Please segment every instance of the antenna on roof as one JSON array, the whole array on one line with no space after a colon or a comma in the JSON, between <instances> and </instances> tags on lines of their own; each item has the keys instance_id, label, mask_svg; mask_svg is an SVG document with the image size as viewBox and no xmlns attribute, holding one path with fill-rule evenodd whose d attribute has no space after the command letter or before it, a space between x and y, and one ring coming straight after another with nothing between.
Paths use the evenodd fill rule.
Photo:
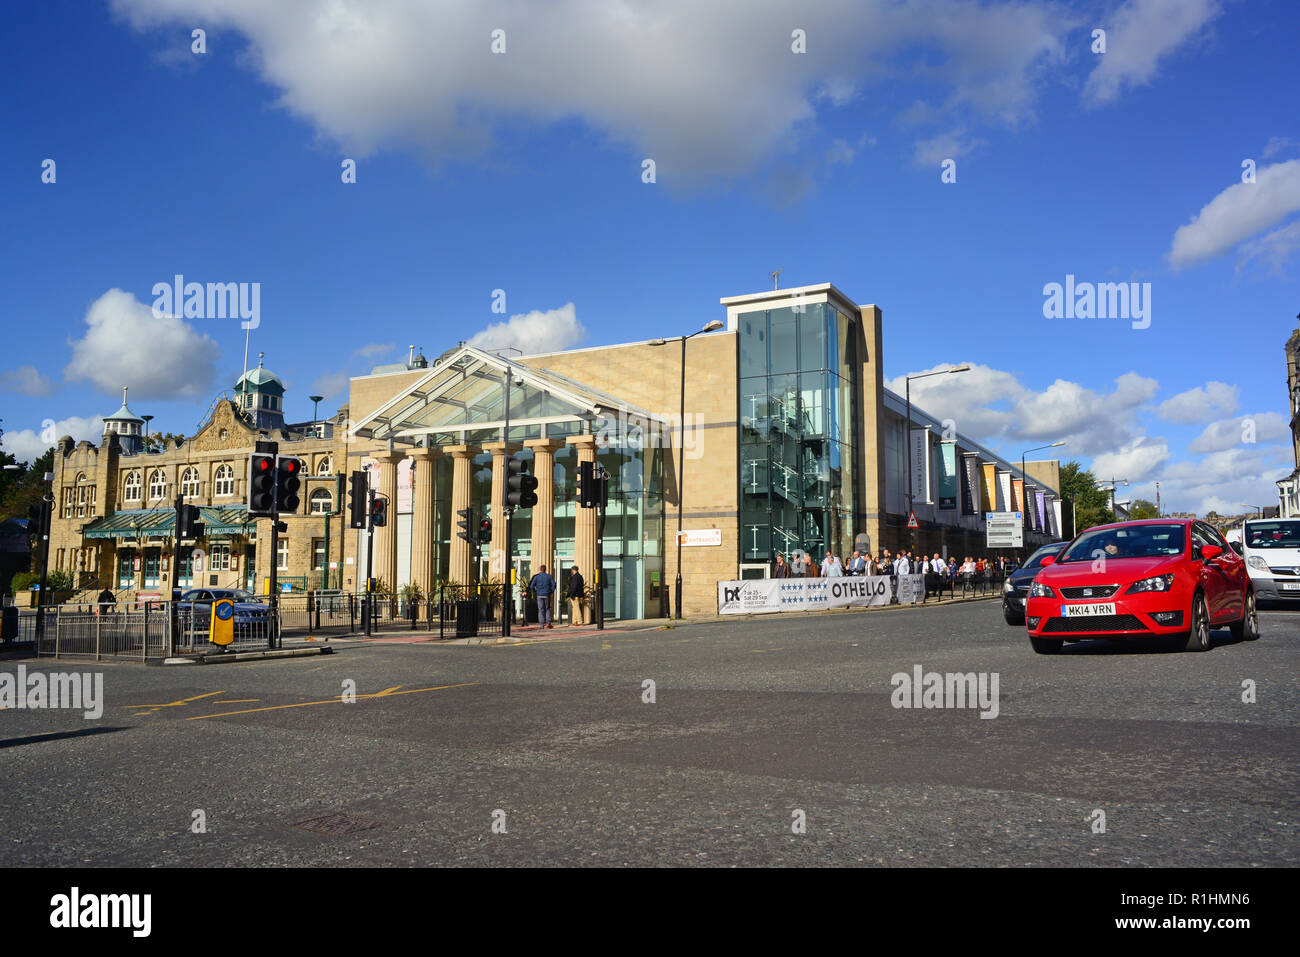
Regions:
<instances>
[{"instance_id":1,"label":"antenna on roof","mask_svg":"<svg viewBox=\"0 0 1300 957\"><path fill-rule=\"evenodd\" d=\"M769 274L773 280L773 289L775 290L779 288L779 276L783 270L778 269L769 273Z\"/></svg>"}]
</instances>

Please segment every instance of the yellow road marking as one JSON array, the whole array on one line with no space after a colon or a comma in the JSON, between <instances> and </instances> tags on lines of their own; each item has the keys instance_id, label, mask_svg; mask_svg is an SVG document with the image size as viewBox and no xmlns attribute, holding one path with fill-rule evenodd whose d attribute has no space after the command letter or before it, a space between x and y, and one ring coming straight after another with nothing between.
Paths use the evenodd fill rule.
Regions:
<instances>
[{"instance_id":1,"label":"yellow road marking","mask_svg":"<svg viewBox=\"0 0 1300 957\"><path fill-rule=\"evenodd\" d=\"M220 700L212 702L213 703L223 704L238 703L253 703L261 700L259 699L228 699L226 700Z\"/></svg>"},{"instance_id":2,"label":"yellow road marking","mask_svg":"<svg viewBox=\"0 0 1300 957\"><path fill-rule=\"evenodd\" d=\"M225 693L224 691L215 691L163 704L147 704L122 706L128 708L151 708L156 709L166 707L173 707L182 706L191 702Z\"/></svg>"},{"instance_id":3,"label":"yellow road marking","mask_svg":"<svg viewBox=\"0 0 1300 957\"><path fill-rule=\"evenodd\" d=\"M185 720L200 720L211 718L286 709L325 704L336 704L341 703L341 696L325 700L266 707L255 709L245 709L237 711L191 717ZM399 691L391 689L384 692L356 695L357 700L407 694L441 690L477 685L478 681L437 687Z\"/></svg>"}]
</instances>

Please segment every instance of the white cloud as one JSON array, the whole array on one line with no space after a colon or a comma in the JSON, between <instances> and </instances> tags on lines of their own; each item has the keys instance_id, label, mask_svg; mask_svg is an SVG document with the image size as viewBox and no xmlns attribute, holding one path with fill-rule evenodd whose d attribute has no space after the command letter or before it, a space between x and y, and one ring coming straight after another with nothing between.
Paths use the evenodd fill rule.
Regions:
<instances>
[{"instance_id":1,"label":"white cloud","mask_svg":"<svg viewBox=\"0 0 1300 957\"><path fill-rule=\"evenodd\" d=\"M1237 183L1225 189L1200 210L1191 222L1176 229L1167 258L1176 269L1214 258L1233 246L1275 225L1300 208L1300 158L1257 168L1255 183Z\"/></svg>"},{"instance_id":2,"label":"white cloud","mask_svg":"<svg viewBox=\"0 0 1300 957\"><path fill-rule=\"evenodd\" d=\"M1157 470L1169 460L1171 452L1165 439L1142 436L1132 440L1113 452L1103 452L1093 458L1089 469L1099 481L1115 478L1136 484L1150 477L1160 478ZM1121 499L1125 496L1121 493L1117 493Z\"/></svg>"},{"instance_id":3,"label":"white cloud","mask_svg":"<svg viewBox=\"0 0 1300 957\"><path fill-rule=\"evenodd\" d=\"M31 365L23 365L15 369L0 373L0 391L16 393L31 396L49 396L54 390L50 380Z\"/></svg>"},{"instance_id":4,"label":"white cloud","mask_svg":"<svg viewBox=\"0 0 1300 957\"><path fill-rule=\"evenodd\" d=\"M1199 386L1176 395L1158 405L1156 411L1161 418L1172 422L1191 424L1206 421L1215 416L1233 415L1238 407L1238 387L1217 381L1210 381L1203 387Z\"/></svg>"},{"instance_id":5,"label":"white cloud","mask_svg":"<svg viewBox=\"0 0 1300 957\"><path fill-rule=\"evenodd\" d=\"M1064 63L1065 37L1079 22L1063 6L930 0L924 3L758 0L588 2L584 0L440 4L409 0L258 2L254 0L114 0L113 8L139 30L205 23L249 38L247 61L279 94L278 103L355 157L389 147L412 148L434 161L473 161L500 147L496 132L527 136L530 128L576 120L632 155L656 159L660 184L738 176L793 150L819 148L821 137L799 135L823 109L834 110L858 98L866 87L919 74L946 98L945 111L960 108L997 123L1015 124L1032 118L1046 68ZM806 30L808 53L791 53L791 29ZM491 31L506 30L506 53L490 52Z\"/></svg>"},{"instance_id":6,"label":"white cloud","mask_svg":"<svg viewBox=\"0 0 1300 957\"><path fill-rule=\"evenodd\" d=\"M561 351L578 345L586 336L586 330L577 319L574 304L570 302L557 309L544 311L534 310L524 314L517 314L504 321L490 325L467 340L467 344L488 351L503 350L507 348L521 349L524 355Z\"/></svg>"},{"instance_id":7,"label":"white cloud","mask_svg":"<svg viewBox=\"0 0 1300 957\"><path fill-rule=\"evenodd\" d=\"M1300 248L1300 218L1287 225L1259 238L1242 245L1236 270L1239 274L1249 265L1254 262L1265 268L1268 274L1280 277L1285 275L1284 267Z\"/></svg>"},{"instance_id":8,"label":"white cloud","mask_svg":"<svg viewBox=\"0 0 1300 957\"><path fill-rule=\"evenodd\" d=\"M220 352L216 342L177 317L155 317L151 306L140 302L131 294L115 287L105 293L89 307L85 317L87 328L84 338L72 342L72 359L64 369L64 380L87 383L107 394L119 393L123 386L130 387L133 398L160 399L207 396L211 389Z\"/></svg>"},{"instance_id":9,"label":"white cloud","mask_svg":"<svg viewBox=\"0 0 1300 957\"><path fill-rule=\"evenodd\" d=\"M1169 464L1157 478L1161 481L1161 491L1165 509L1193 511L1202 516L1212 509L1222 514L1235 514L1245 511L1246 505L1277 503L1276 481L1290 470L1290 450L1280 447L1238 446L1233 448L1212 453L1195 460L1184 460Z\"/></svg>"},{"instance_id":10,"label":"white cloud","mask_svg":"<svg viewBox=\"0 0 1300 957\"><path fill-rule=\"evenodd\" d=\"M1294 149L1300 145L1297 141L1289 137L1279 137L1275 136L1270 138L1263 149L1262 154L1263 158L1268 159L1280 153L1289 151Z\"/></svg>"},{"instance_id":11,"label":"white cloud","mask_svg":"<svg viewBox=\"0 0 1300 957\"><path fill-rule=\"evenodd\" d=\"M76 441L86 440L97 444L101 441L104 429L104 419L99 415L92 417L73 417L57 420L45 420L38 429L25 429L5 431L3 441L5 450L14 456L17 461L29 464L53 446L59 438L69 435Z\"/></svg>"},{"instance_id":12,"label":"white cloud","mask_svg":"<svg viewBox=\"0 0 1300 957\"><path fill-rule=\"evenodd\" d=\"M1096 24L1106 30L1107 49L1104 54L1091 54L1098 62L1085 84L1084 97L1086 102L1096 105L1113 101L1123 89L1150 84L1155 77L1159 63L1197 34L1206 24L1221 12L1221 4L1216 0L1128 0L1108 21Z\"/></svg>"},{"instance_id":13,"label":"white cloud","mask_svg":"<svg viewBox=\"0 0 1300 957\"><path fill-rule=\"evenodd\" d=\"M1240 446L1254 444L1267 444L1282 441L1290 437L1289 424L1283 416L1275 412L1267 412L1257 415L1232 418L1214 422L1207 426L1199 436L1189 444L1188 451L1194 453L1218 452Z\"/></svg>"},{"instance_id":14,"label":"white cloud","mask_svg":"<svg viewBox=\"0 0 1300 957\"><path fill-rule=\"evenodd\" d=\"M916 141L913 160L918 167L938 167L945 159L956 159L969 154L986 142L982 139L969 137L963 129L954 129L929 139Z\"/></svg>"}]
</instances>

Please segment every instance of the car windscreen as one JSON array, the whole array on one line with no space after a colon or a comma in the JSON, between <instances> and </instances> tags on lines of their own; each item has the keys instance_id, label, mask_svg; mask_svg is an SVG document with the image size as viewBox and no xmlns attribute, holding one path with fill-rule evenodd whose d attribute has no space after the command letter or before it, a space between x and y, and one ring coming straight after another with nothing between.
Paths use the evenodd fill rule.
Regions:
<instances>
[{"instance_id":1,"label":"car windscreen","mask_svg":"<svg viewBox=\"0 0 1300 957\"><path fill-rule=\"evenodd\" d=\"M1043 558L1050 555L1057 555L1065 545L1061 544L1052 544L1041 548L1032 555L1023 567L1027 569L1040 568L1042 565Z\"/></svg>"},{"instance_id":2,"label":"car windscreen","mask_svg":"<svg viewBox=\"0 0 1300 957\"><path fill-rule=\"evenodd\" d=\"M219 599L230 599L240 601L252 600L255 597L249 591L238 589L227 589L212 592L214 596Z\"/></svg>"},{"instance_id":3,"label":"car windscreen","mask_svg":"<svg viewBox=\"0 0 1300 957\"><path fill-rule=\"evenodd\" d=\"M1179 524L1146 524L1100 528L1084 532L1075 541L1058 559L1058 563L1090 562L1102 557L1113 558L1178 556L1186 550L1186 526Z\"/></svg>"},{"instance_id":4,"label":"car windscreen","mask_svg":"<svg viewBox=\"0 0 1300 957\"><path fill-rule=\"evenodd\" d=\"M1287 548L1300 548L1300 520L1276 520L1278 521L1246 522L1244 537L1247 547L1254 549Z\"/></svg>"}]
</instances>

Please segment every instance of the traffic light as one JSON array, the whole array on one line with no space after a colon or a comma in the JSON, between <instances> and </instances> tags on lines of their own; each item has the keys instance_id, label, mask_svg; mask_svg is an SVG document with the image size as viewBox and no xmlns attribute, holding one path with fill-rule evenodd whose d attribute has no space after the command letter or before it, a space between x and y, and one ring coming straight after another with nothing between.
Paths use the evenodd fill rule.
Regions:
<instances>
[{"instance_id":1,"label":"traffic light","mask_svg":"<svg viewBox=\"0 0 1300 957\"><path fill-rule=\"evenodd\" d=\"M176 520L176 540L194 540L201 539L204 534L204 526L201 520L201 514L198 506L184 504L182 500L178 500Z\"/></svg>"},{"instance_id":2,"label":"traffic light","mask_svg":"<svg viewBox=\"0 0 1300 957\"><path fill-rule=\"evenodd\" d=\"M592 508L596 506L597 490L594 469L594 462L588 461L583 461L578 463L578 496L580 508Z\"/></svg>"},{"instance_id":3,"label":"traffic light","mask_svg":"<svg viewBox=\"0 0 1300 957\"><path fill-rule=\"evenodd\" d=\"M376 527L382 527L386 526L386 519L388 504L387 499L381 498L376 498L370 505L371 526Z\"/></svg>"},{"instance_id":4,"label":"traffic light","mask_svg":"<svg viewBox=\"0 0 1300 957\"><path fill-rule=\"evenodd\" d=\"M276 455L276 513L293 513L297 511L300 501L298 493L301 483L301 477L304 461L295 457Z\"/></svg>"},{"instance_id":5,"label":"traffic light","mask_svg":"<svg viewBox=\"0 0 1300 957\"><path fill-rule=\"evenodd\" d=\"M364 528L366 524L367 508L367 479L365 471L357 470L351 473L349 478L350 488L349 508L350 520L350 527L358 529Z\"/></svg>"},{"instance_id":6,"label":"traffic light","mask_svg":"<svg viewBox=\"0 0 1300 957\"><path fill-rule=\"evenodd\" d=\"M528 461L512 455L506 462L506 503L510 506L521 508L531 508L537 504L538 498L536 491L538 484L537 478L527 473Z\"/></svg>"},{"instance_id":7,"label":"traffic light","mask_svg":"<svg viewBox=\"0 0 1300 957\"><path fill-rule=\"evenodd\" d=\"M275 455L271 453L255 452L250 454L249 463L248 494L248 514L268 516L273 515L275 500Z\"/></svg>"},{"instance_id":8,"label":"traffic light","mask_svg":"<svg viewBox=\"0 0 1300 957\"><path fill-rule=\"evenodd\" d=\"M492 523L491 518L485 516L480 522L478 543L490 543L492 534Z\"/></svg>"},{"instance_id":9,"label":"traffic light","mask_svg":"<svg viewBox=\"0 0 1300 957\"><path fill-rule=\"evenodd\" d=\"M458 537L472 544L476 543L476 539L474 534L471 530L471 523L473 520L473 509L466 509L458 510L457 514L459 517L458 525L459 529L458 533Z\"/></svg>"}]
</instances>

